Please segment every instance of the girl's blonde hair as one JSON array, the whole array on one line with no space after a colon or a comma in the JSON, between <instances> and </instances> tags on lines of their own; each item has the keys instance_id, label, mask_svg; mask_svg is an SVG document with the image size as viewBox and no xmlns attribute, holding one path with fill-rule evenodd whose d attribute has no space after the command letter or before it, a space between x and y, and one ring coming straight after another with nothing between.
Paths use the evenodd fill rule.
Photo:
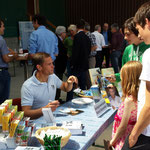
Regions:
<instances>
[{"instance_id":1,"label":"girl's blonde hair","mask_svg":"<svg viewBox=\"0 0 150 150\"><path fill-rule=\"evenodd\" d=\"M138 93L140 80L139 79L142 69L142 64L140 62L136 61L130 61L128 62L122 67L121 72L121 83L122 87L123 97L124 98L127 96L132 95L134 98L135 99L137 100L137 95Z\"/></svg>"}]
</instances>

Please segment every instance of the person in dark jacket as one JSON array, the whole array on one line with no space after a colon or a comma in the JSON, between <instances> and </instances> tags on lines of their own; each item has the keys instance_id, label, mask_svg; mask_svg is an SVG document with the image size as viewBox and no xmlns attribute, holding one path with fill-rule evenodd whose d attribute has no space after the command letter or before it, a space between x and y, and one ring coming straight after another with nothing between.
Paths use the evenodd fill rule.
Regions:
<instances>
[{"instance_id":1,"label":"person in dark jacket","mask_svg":"<svg viewBox=\"0 0 150 150\"><path fill-rule=\"evenodd\" d=\"M74 37L73 47L72 52L71 65L71 69L72 75L76 76L78 79L78 84L81 89L84 90L86 89L86 78L87 72L89 68L89 63L88 61L89 55L91 51L91 42L89 38L84 32L85 21L84 20L80 20L78 24L77 23L77 28L78 32L77 33ZM71 93L67 95L67 101L72 99L73 97L73 92L69 92Z\"/></svg>"},{"instance_id":2,"label":"person in dark jacket","mask_svg":"<svg viewBox=\"0 0 150 150\"><path fill-rule=\"evenodd\" d=\"M78 32L77 33L74 37L74 41L73 45L72 56L71 66L73 75L77 76L79 83L80 88L83 90L87 89L86 88L86 74L89 68L89 64L88 61L89 55L91 51L91 42L88 36L84 33L84 29L85 23L83 20L80 20L80 21L77 25Z\"/></svg>"},{"instance_id":3,"label":"person in dark jacket","mask_svg":"<svg viewBox=\"0 0 150 150\"><path fill-rule=\"evenodd\" d=\"M56 32L55 30L58 40L58 47L59 53L57 57L56 56L55 65L55 73L62 81L63 77L63 73L65 72L67 64L67 49L65 47L63 42L66 36L66 28L63 26L59 26L56 28ZM61 93L60 89L57 89L56 95L55 99L60 99L60 93Z\"/></svg>"}]
</instances>

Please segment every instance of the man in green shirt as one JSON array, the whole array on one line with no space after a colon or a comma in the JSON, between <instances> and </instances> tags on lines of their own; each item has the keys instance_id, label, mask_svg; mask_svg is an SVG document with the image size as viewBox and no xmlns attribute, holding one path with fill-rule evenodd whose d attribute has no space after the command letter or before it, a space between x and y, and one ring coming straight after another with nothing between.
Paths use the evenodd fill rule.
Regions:
<instances>
[{"instance_id":1,"label":"man in green shirt","mask_svg":"<svg viewBox=\"0 0 150 150\"><path fill-rule=\"evenodd\" d=\"M138 32L134 25L133 18L134 17L127 19L124 24L124 28L125 40L127 40L130 45L126 47L126 48L123 55L122 60L122 67L126 62L131 61L138 61L142 62L142 58L143 54L147 48L148 49L150 46L150 45L146 45L138 36ZM115 75L111 75L111 78L107 80L109 80L111 82L119 82L121 81L120 77L120 73L116 73Z\"/></svg>"}]
</instances>

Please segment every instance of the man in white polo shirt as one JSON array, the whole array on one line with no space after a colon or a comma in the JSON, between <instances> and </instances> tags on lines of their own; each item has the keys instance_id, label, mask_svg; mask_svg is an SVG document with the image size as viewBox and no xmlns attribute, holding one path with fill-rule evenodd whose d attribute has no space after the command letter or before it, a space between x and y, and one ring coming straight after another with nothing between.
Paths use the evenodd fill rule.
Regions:
<instances>
[{"instance_id":1,"label":"man in white polo shirt","mask_svg":"<svg viewBox=\"0 0 150 150\"><path fill-rule=\"evenodd\" d=\"M126 140L123 150L149 150L150 148L150 48L148 48L144 53L143 55L142 64L143 65L142 72L140 76L141 83L140 84L138 96L138 109L137 122L134 127L130 135ZM141 6L138 10L135 15L134 20L136 24L136 27L139 32L139 34L140 38L144 40L145 44L150 44L150 1Z\"/></svg>"},{"instance_id":2,"label":"man in white polo shirt","mask_svg":"<svg viewBox=\"0 0 150 150\"><path fill-rule=\"evenodd\" d=\"M102 52L102 48L106 47L105 46L105 42L104 37L100 32L101 32L101 26L100 25L96 25L95 27L95 31L91 34L94 34L96 39L96 43L97 47L96 52L97 52L96 57L96 67L100 67L101 69L102 65L103 58L102 55L103 57Z\"/></svg>"},{"instance_id":3,"label":"man in white polo shirt","mask_svg":"<svg viewBox=\"0 0 150 150\"><path fill-rule=\"evenodd\" d=\"M52 59L49 54L42 52L40 53L36 53L33 58L34 63L37 69L38 70L35 70L32 77L31 77L27 80L24 83L21 90L21 101L22 109L24 112L25 116L32 117L30 118L35 119L41 116L42 116L42 108L46 108L50 107L54 112L56 109L59 105L59 101L55 100L56 90L58 88L59 88L64 91L68 92L72 89L73 85L73 83L77 83L77 78L74 76L70 76L67 81L68 82L62 82L54 73L54 68Z\"/></svg>"}]
</instances>

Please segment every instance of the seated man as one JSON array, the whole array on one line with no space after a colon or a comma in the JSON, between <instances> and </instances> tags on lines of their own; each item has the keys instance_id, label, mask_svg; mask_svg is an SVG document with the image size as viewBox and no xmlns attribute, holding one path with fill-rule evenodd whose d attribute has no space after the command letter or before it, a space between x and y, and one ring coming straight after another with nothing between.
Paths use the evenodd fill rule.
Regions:
<instances>
[{"instance_id":1,"label":"seated man","mask_svg":"<svg viewBox=\"0 0 150 150\"><path fill-rule=\"evenodd\" d=\"M32 117L30 118L35 119L41 116L42 116L42 108L49 108L49 106L52 110L54 112L59 105L59 101L55 100L54 101L56 93L56 89L59 88L64 91L69 92L71 89L72 91L73 83L77 83L77 78L74 76L70 76L67 81L68 82L62 82L54 73L54 67L52 59L49 54L42 52L40 53L36 53L33 58L35 66L36 66L37 70L35 70L32 77L31 77L27 80L24 83L21 90L21 101L22 109L24 112L25 116Z\"/></svg>"}]
</instances>

